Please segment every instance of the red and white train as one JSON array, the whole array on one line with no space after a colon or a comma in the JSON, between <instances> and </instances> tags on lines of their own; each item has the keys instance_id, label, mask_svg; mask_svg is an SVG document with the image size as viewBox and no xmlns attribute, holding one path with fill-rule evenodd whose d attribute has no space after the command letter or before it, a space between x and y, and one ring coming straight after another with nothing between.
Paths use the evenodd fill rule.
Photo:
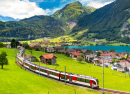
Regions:
<instances>
[{"instance_id":1,"label":"red and white train","mask_svg":"<svg viewBox=\"0 0 130 94\"><path fill-rule=\"evenodd\" d=\"M24 67L32 71L41 75L42 75L56 79L60 81L65 81L69 83L80 85L86 86L94 88L99 88L99 83L98 79L90 76L81 75L69 73L67 73L60 71L48 68L41 66L35 64L30 62L30 61L25 60L22 56L23 52L24 52L24 48L22 46L20 50L17 54L17 62L19 63Z\"/></svg>"}]
</instances>

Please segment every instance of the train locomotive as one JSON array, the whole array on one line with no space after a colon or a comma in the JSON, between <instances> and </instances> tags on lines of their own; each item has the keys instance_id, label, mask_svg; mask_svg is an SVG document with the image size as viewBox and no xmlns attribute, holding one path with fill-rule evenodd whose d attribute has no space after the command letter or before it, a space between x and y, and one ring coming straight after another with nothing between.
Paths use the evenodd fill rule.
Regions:
<instances>
[{"instance_id":1,"label":"train locomotive","mask_svg":"<svg viewBox=\"0 0 130 94\"><path fill-rule=\"evenodd\" d=\"M74 84L85 86L93 88L97 88L98 90L99 86L99 82L98 79L90 76L81 75L69 73L64 72L56 70L41 66L35 64L30 62L30 61L23 59L25 58L21 56L25 53L25 49L22 47L20 47L20 51L17 53L17 57L16 59L17 63L18 63L24 67L25 68L31 70L31 71L39 74L42 75L55 79L61 81L65 81L69 83Z\"/></svg>"}]
</instances>

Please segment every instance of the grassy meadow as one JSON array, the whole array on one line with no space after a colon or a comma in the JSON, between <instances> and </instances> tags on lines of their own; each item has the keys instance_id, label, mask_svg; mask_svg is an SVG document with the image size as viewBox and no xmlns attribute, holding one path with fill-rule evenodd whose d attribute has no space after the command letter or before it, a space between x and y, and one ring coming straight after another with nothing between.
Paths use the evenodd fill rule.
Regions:
<instances>
[{"instance_id":1,"label":"grassy meadow","mask_svg":"<svg viewBox=\"0 0 130 94\"><path fill-rule=\"evenodd\" d=\"M103 68L101 67L86 63L77 61L69 57L67 57L61 54L55 54L57 57L57 65L52 65L40 64L43 66L55 69L62 71L64 71L64 67L66 66L66 71L69 72L79 74L86 75L98 78L99 80L99 86L102 87L103 87ZM111 70L110 68L105 68L104 71L105 71L104 80L105 88L117 90L130 92L130 78L128 74L123 73ZM46 53L38 51L33 51L33 54L32 55L36 56L39 60L39 56L42 55L46 54ZM30 54L30 51L26 50L26 54ZM34 62L35 64L39 64L38 62Z\"/></svg>"},{"instance_id":2,"label":"grassy meadow","mask_svg":"<svg viewBox=\"0 0 130 94\"><path fill-rule=\"evenodd\" d=\"M0 69L0 94L75 94L75 90L76 92L76 94L101 94L101 92L92 91L88 89L84 88L80 88L76 86L70 86L63 84L65 83L60 83L51 79L48 79L35 74L31 73L20 68L15 62L15 51L14 49L0 48L0 54L3 50L4 51L6 52L8 56L7 56L9 63L9 65L4 65L4 69ZM33 52L33 54L39 55L43 53L44 52ZM27 52L28 54L28 51Z\"/></svg>"}]
</instances>

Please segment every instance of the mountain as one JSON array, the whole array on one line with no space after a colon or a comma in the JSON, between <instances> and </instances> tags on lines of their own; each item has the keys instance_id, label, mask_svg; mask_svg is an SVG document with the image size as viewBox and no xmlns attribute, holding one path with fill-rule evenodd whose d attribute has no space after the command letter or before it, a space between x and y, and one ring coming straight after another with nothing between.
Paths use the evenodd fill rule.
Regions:
<instances>
[{"instance_id":1,"label":"mountain","mask_svg":"<svg viewBox=\"0 0 130 94\"><path fill-rule=\"evenodd\" d=\"M86 7L82 6L82 4L78 1L68 4L60 10L57 11L51 16L60 21L63 26L66 25L70 27L70 29L74 27L80 18L81 18L85 15L91 14L94 10L95 12L95 8L91 7Z\"/></svg>"},{"instance_id":2,"label":"mountain","mask_svg":"<svg viewBox=\"0 0 130 94\"><path fill-rule=\"evenodd\" d=\"M11 17L5 16L0 15L0 21L6 22L7 21L18 21L20 19L15 19Z\"/></svg>"},{"instance_id":3,"label":"mountain","mask_svg":"<svg viewBox=\"0 0 130 94\"><path fill-rule=\"evenodd\" d=\"M78 38L78 39L87 38L93 38L104 39L104 38L110 41L116 40L119 41L126 42L126 38L129 42L130 34L130 0L117 0L113 2L112 3L105 6L99 9L98 9L89 15L85 15L84 17L80 19L76 26L74 27L72 31L73 35L78 33L80 32L84 32Z\"/></svg>"},{"instance_id":4,"label":"mountain","mask_svg":"<svg viewBox=\"0 0 130 94\"><path fill-rule=\"evenodd\" d=\"M2 23L1 22L1 26L4 28L0 31L0 35L6 37L14 37L19 39L20 40L34 39L44 37L55 37L60 36L64 34L64 31L59 24L59 22L53 18L49 16L33 16L33 17L25 19L18 21L13 21Z\"/></svg>"}]
</instances>

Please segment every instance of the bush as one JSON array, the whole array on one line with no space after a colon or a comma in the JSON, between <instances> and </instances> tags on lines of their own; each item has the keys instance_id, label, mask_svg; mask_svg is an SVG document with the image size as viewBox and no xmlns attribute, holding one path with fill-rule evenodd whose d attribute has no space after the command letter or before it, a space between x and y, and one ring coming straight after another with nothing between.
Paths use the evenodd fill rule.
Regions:
<instances>
[{"instance_id":1,"label":"bush","mask_svg":"<svg viewBox=\"0 0 130 94\"><path fill-rule=\"evenodd\" d=\"M77 62L78 61L80 62L84 60L84 58L80 56L77 58Z\"/></svg>"}]
</instances>

